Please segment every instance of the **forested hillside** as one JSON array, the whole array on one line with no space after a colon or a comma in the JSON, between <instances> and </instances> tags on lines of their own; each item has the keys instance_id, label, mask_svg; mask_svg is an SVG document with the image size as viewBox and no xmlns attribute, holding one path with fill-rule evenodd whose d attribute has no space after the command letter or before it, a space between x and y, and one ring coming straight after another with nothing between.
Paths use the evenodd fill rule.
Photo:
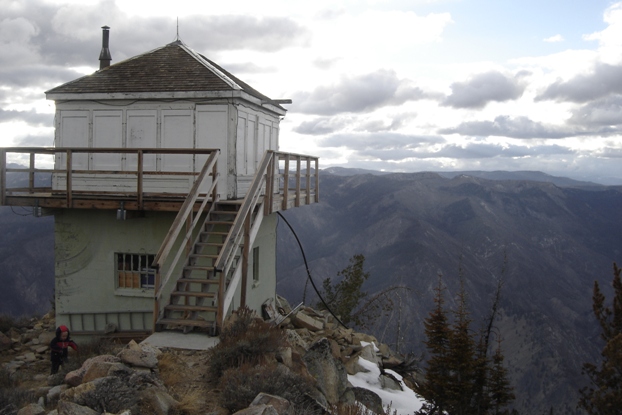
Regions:
<instances>
[{"instance_id":1,"label":"forested hillside","mask_svg":"<svg viewBox=\"0 0 622 415\"><path fill-rule=\"evenodd\" d=\"M500 314L495 331L501 336L511 378L516 388L516 407L522 413L543 413L553 407L556 413L574 413L578 397L578 390L586 380L581 374L582 362L597 360L600 348L597 325L592 313L591 292L594 280L609 288L613 260L622 261L622 189L587 185L560 188L552 183L518 180L493 180L464 175L448 178L432 173L346 176L322 174L321 203L285 212L284 216L292 225L303 245L311 273L318 285L328 276L334 278L354 254L363 254L370 277L363 288L372 294L393 285L403 285L410 288L394 291L393 298L395 307L390 318L378 320L373 332L400 351L423 352L423 320L432 308L435 285L439 272L448 286L448 306L453 304L459 285L459 274L465 277L469 308L473 310L474 328L489 314L495 288L499 279L503 280ZM279 291L295 303L316 301L310 285L306 283L306 273L298 247L290 231L281 223L279 233Z\"/></svg>"}]
</instances>

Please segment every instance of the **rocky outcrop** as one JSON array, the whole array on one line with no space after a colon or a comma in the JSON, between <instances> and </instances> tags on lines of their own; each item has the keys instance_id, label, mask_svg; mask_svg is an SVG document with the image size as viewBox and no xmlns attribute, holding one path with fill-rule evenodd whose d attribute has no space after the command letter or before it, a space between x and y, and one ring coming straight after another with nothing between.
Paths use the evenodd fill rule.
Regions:
<instances>
[{"instance_id":1,"label":"rocky outcrop","mask_svg":"<svg viewBox=\"0 0 622 415\"><path fill-rule=\"evenodd\" d=\"M351 386L347 376L369 371L364 367L371 364L382 368L384 364L396 365L404 361L401 357L392 352L388 346L380 343L372 336L349 329L337 326L333 317L328 314L306 307L301 307L293 312L285 300L280 299L283 304L280 311L290 315L285 318L274 319L273 323L287 333L289 346L276 351L273 358L283 370L294 372L312 380L313 386L306 396L307 408L315 408L315 413L327 413L330 406L357 403L365 406L373 413L382 413L382 401L374 392ZM158 359L162 352L154 346L130 341L123 349L113 354L100 355L86 360L79 369L57 377L41 374L35 375L55 386L41 387L35 390L40 402L22 407L19 414L75 415L148 413L162 415L176 412L179 404L165 387L159 376ZM22 370L30 365L42 364L41 360L48 357L36 351L53 334L54 323L53 319L44 324L37 323L36 328L6 331L5 336L12 342L9 352L15 355L15 359L5 365L5 369ZM295 406L282 397L260 393L248 408L238 411L236 415L293 415ZM387 387L397 389L405 387L399 379L380 379L384 375L381 369L378 381ZM48 413L44 409L52 406L56 408Z\"/></svg>"}]
</instances>

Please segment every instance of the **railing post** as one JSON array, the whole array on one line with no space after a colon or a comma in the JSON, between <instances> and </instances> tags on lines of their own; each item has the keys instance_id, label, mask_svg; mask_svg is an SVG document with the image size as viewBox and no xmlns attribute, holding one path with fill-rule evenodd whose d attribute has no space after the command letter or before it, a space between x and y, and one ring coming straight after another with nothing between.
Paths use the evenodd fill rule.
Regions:
<instances>
[{"instance_id":1,"label":"railing post","mask_svg":"<svg viewBox=\"0 0 622 415\"><path fill-rule=\"evenodd\" d=\"M308 204L307 205L311 203L311 160L308 156L306 159L306 176L305 185L306 189L305 196L305 204Z\"/></svg>"},{"instance_id":2,"label":"railing post","mask_svg":"<svg viewBox=\"0 0 622 415\"><path fill-rule=\"evenodd\" d=\"M30 155L29 176L29 193L34 193L35 175L35 153L31 151Z\"/></svg>"},{"instance_id":3,"label":"railing post","mask_svg":"<svg viewBox=\"0 0 622 415\"><path fill-rule=\"evenodd\" d=\"M266 174L266 185L264 199L264 215L267 216L273 212L274 183L275 175L274 176L275 166L275 153L269 149L270 159L267 169Z\"/></svg>"},{"instance_id":4,"label":"railing post","mask_svg":"<svg viewBox=\"0 0 622 415\"><path fill-rule=\"evenodd\" d=\"M295 201L295 207L299 207L300 205L301 180L301 156L297 154L296 159L296 180Z\"/></svg>"},{"instance_id":5,"label":"railing post","mask_svg":"<svg viewBox=\"0 0 622 415\"><path fill-rule=\"evenodd\" d=\"M144 201L143 194L143 151L138 149L137 156L137 195L138 209L143 211L143 205Z\"/></svg>"},{"instance_id":6,"label":"railing post","mask_svg":"<svg viewBox=\"0 0 622 415\"><path fill-rule=\"evenodd\" d=\"M72 150L68 148L67 152L66 163L66 193L67 191L66 199L68 208L72 207Z\"/></svg>"},{"instance_id":7,"label":"railing post","mask_svg":"<svg viewBox=\"0 0 622 415\"><path fill-rule=\"evenodd\" d=\"M248 268L250 245L250 235L251 221L252 211L251 214L247 215L244 225L244 238L242 260L242 271L241 294L240 307L244 307L246 304L246 296L248 276Z\"/></svg>"},{"instance_id":8,"label":"railing post","mask_svg":"<svg viewBox=\"0 0 622 415\"><path fill-rule=\"evenodd\" d=\"M0 153L0 205L6 205L6 174L7 176L6 167L6 150L1 148Z\"/></svg>"},{"instance_id":9,"label":"railing post","mask_svg":"<svg viewBox=\"0 0 622 415\"><path fill-rule=\"evenodd\" d=\"M282 210L287 210L287 205L289 194L289 166L290 156L288 152L285 156L284 176L283 174L284 180L283 194L282 207L281 205Z\"/></svg>"},{"instance_id":10,"label":"railing post","mask_svg":"<svg viewBox=\"0 0 622 415\"><path fill-rule=\"evenodd\" d=\"M318 170L319 164L319 159L315 157L315 203L319 203L319 168Z\"/></svg>"}]
</instances>

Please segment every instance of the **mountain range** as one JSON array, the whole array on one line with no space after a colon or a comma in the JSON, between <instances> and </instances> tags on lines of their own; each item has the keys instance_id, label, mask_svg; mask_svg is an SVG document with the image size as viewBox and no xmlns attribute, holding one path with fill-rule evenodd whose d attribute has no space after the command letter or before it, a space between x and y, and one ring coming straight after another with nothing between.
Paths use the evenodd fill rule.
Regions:
<instances>
[{"instance_id":1,"label":"mountain range","mask_svg":"<svg viewBox=\"0 0 622 415\"><path fill-rule=\"evenodd\" d=\"M292 302L315 302L317 298L307 278L307 266L316 286L326 277L337 280L337 272L345 268L353 254L365 255L365 270L371 275L362 288L370 297L391 286L392 315L377 320L372 332L401 352L413 352L425 359L423 321L431 310L439 274L446 287L445 300L449 308L453 308L462 278L465 287L474 330L478 330L490 313L496 286L502 285L500 306L493 331L500 340L517 398L515 408L524 414L559 413L576 413L578 390L587 381L581 374L582 363L597 361L602 346L592 310L591 296L594 280L610 289L613 261L622 261L622 187L605 186L550 176L537 172L461 172L452 174L424 173L381 174L339 169L321 172L321 203L283 212L300 241L308 265L303 264L302 255L292 233L283 220L279 225L278 290Z\"/></svg>"},{"instance_id":2,"label":"mountain range","mask_svg":"<svg viewBox=\"0 0 622 415\"><path fill-rule=\"evenodd\" d=\"M591 305L592 286L596 279L611 299L612 262L622 262L622 186L605 186L532 172L385 173L331 168L320 172L320 203L281 212L296 234L280 218L277 235L278 292L294 304L301 302L312 305L318 302L306 269L317 287L327 277L338 281L337 272L345 268L353 255L363 254L369 278L362 287L370 297L389 288L390 306L384 317L376 319L368 328L377 338L403 353L411 352L425 360L423 321L431 311L439 274L446 287L446 306L453 309L462 278L475 331L489 315L496 287L502 284L500 305L493 330L503 349L516 397L515 408L524 414L577 413L578 389L586 384L580 370L583 363L597 361L602 345ZM31 209L0 207L0 223L4 231L0 243L0 282L0 313L18 315L41 314L50 310L54 283L54 236L52 217L33 217Z\"/></svg>"}]
</instances>

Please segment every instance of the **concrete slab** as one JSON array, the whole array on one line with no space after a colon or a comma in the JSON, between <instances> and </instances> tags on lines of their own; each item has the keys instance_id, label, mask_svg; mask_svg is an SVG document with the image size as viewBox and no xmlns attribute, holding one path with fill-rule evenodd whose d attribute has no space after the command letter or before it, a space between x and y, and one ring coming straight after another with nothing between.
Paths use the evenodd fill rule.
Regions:
<instances>
[{"instance_id":1,"label":"concrete slab","mask_svg":"<svg viewBox=\"0 0 622 415\"><path fill-rule=\"evenodd\" d=\"M190 333L184 334L180 332L168 331L154 333L140 343L146 343L160 348L163 347L183 349L194 350L206 350L215 346L219 341L218 337L211 337L203 333Z\"/></svg>"}]
</instances>

